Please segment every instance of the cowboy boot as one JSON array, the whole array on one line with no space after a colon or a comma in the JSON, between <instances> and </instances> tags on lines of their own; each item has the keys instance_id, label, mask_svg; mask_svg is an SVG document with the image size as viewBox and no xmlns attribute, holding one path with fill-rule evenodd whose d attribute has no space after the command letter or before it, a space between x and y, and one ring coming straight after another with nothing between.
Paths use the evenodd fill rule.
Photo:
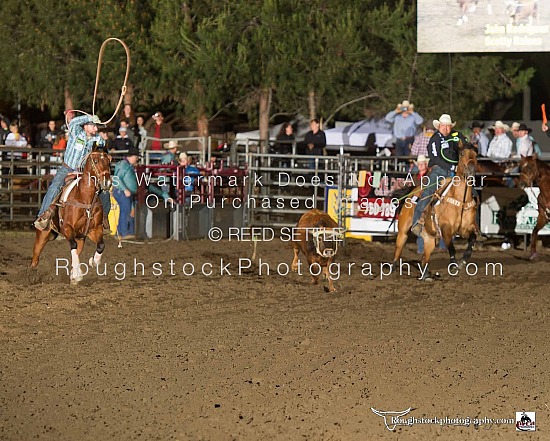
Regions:
<instances>
[{"instance_id":1,"label":"cowboy boot","mask_svg":"<svg viewBox=\"0 0 550 441\"><path fill-rule=\"evenodd\" d=\"M35 220L34 225L35 228L41 231L48 229L52 218L55 211L55 208L50 207L44 211L44 213Z\"/></svg>"},{"instance_id":2,"label":"cowboy boot","mask_svg":"<svg viewBox=\"0 0 550 441\"><path fill-rule=\"evenodd\" d=\"M416 223L416 224L412 226L411 231L411 232L417 236L420 236L421 232L422 233L425 221L424 218L425 218L424 213L423 213L420 218Z\"/></svg>"}]
</instances>

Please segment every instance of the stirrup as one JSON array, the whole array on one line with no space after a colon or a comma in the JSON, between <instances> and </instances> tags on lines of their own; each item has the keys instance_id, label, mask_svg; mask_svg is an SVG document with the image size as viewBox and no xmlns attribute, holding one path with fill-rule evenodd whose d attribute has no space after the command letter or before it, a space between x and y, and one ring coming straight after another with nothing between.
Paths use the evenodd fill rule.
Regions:
<instances>
[{"instance_id":1,"label":"stirrup","mask_svg":"<svg viewBox=\"0 0 550 441\"><path fill-rule=\"evenodd\" d=\"M53 212L49 207L41 216L37 218L33 224L35 228L41 231L47 230L49 226L53 215Z\"/></svg>"},{"instance_id":2,"label":"stirrup","mask_svg":"<svg viewBox=\"0 0 550 441\"><path fill-rule=\"evenodd\" d=\"M44 219L38 218L40 219L35 220L34 224L33 224L35 228L41 231L44 231L48 229L50 222L50 220L48 219Z\"/></svg>"},{"instance_id":3,"label":"stirrup","mask_svg":"<svg viewBox=\"0 0 550 441\"><path fill-rule=\"evenodd\" d=\"M420 236L423 230L423 224L419 221L414 225L413 226L412 225L411 232L417 236Z\"/></svg>"}]
</instances>

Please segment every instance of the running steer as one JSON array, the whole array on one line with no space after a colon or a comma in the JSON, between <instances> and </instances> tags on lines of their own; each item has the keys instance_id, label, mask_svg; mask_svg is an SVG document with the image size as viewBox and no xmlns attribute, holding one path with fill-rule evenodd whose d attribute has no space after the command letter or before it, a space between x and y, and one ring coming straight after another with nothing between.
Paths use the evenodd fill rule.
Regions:
<instances>
[{"instance_id":1,"label":"running steer","mask_svg":"<svg viewBox=\"0 0 550 441\"><path fill-rule=\"evenodd\" d=\"M314 209L302 215L298 222L292 243L294 252L294 258L292 264L292 271L301 271L298 257L300 251L306 256L309 268L309 271L312 276L312 284L318 284L321 271L328 280L328 290L332 292L336 291L332 278L329 275L328 270L337 252L339 243L343 241L343 234L334 220L324 212Z\"/></svg>"}]
</instances>

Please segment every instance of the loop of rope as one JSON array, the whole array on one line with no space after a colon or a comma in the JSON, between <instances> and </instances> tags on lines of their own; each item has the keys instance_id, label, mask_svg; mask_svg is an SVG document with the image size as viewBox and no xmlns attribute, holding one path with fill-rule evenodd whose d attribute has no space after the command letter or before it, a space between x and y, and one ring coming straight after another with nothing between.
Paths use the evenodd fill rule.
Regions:
<instances>
[{"instance_id":1,"label":"loop of rope","mask_svg":"<svg viewBox=\"0 0 550 441\"><path fill-rule=\"evenodd\" d=\"M94 95L92 109L92 114L96 116L95 108L95 104L100 75L102 61L103 55L105 48L109 41L116 41L120 43L124 48L126 53L126 71L124 80L123 84L121 88L121 94L118 101L117 106L113 114L110 119L101 124L107 124L112 121L115 117L119 110L125 94L128 86L126 86L129 75L130 69L130 54L128 46L121 40L114 37L110 37L105 40L102 45L99 52L95 86L94 89Z\"/></svg>"},{"instance_id":2,"label":"loop of rope","mask_svg":"<svg viewBox=\"0 0 550 441\"><path fill-rule=\"evenodd\" d=\"M65 121L67 129L69 128L68 116L70 113L77 112L91 117L96 114L95 109L95 105L101 69L102 60L105 47L109 41L117 41L124 47L126 54L126 71L124 81L121 89L121 93L115 110L111 118L103 122L100 121L101 124L107 124L113 120L118 112L122 103L125 94L127 90L127 85L130 69L130 54L129 49L125 42L115 37L110 37L103 42L99 52L97 69L94 90L94 94L92 108L92 115L81 110L74 109L65 111Z\"/></svg>"}]
</instances>

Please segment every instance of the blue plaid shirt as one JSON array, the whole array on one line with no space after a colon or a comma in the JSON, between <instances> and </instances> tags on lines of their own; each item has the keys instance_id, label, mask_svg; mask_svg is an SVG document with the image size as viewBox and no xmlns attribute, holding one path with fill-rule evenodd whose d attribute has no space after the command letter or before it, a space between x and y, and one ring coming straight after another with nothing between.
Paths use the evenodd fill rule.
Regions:
<instances>
[{"instance_id":1,"label":"blue plaid shirt","mask_svg":"<svg viewBox=\"0 0 550 441\"><path fill-rule=\"evenodd\" d=\"M69 124L69 137L64 157L64 161L72 170L78 170L85 156L92 151L94 141L99 146L104 146L104 141L98 134L88 138L82 126L82 124L90 119L90 117L86 115L82 115L71 120Z\"/></svg>"}]
</instances>

